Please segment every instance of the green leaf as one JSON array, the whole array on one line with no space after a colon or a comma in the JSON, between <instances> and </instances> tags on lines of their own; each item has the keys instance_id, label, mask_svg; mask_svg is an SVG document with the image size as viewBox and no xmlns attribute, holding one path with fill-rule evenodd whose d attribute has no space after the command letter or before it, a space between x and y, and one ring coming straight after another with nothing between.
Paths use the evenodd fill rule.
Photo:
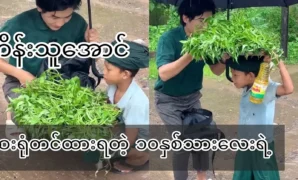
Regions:
<instances>
[{"instance_id":1,"label":"green leaf","mask_svg":"<svg viewBox=\"0 0 298 180\"><path fill-rule=\"evenodd\" d=\"M105 126L117 123L117 117L122 111L114 107L116 106L106 103L107 95L106 93L102 91L93 92L90 88L84 88L80 86L80 82L77 77L67 80L62 79L60 74L56 71L47 71L39 78L37 78L29 83L27 87L22 89L18 89L19 97L11 100L11 102L8 106L7 110L15 112L15 118L18 124L23 125L42 125L43 129L42 131L36 127L24 126L25 130L35 137L49 137L52 129L50 126L56 125L62 131L61 138L74 137L90 139L91 136L96 136L106 138L110 138L111 134L103 134L107 132L96 131L97 135L88 134L80 131L76 132L72 132L71 129L65 127L65 125L78 126L82 127L90 125L101 125Z\"/></svg>"},{"instance_id":2,"label":"green leaf","mask_svg":"<svg viewBox=\"0 0 298 180\"><path fill-rule=\"evenodd\" d=\"M228 52L233 59L236 61L239 55L247 55L249 53L259 54L261 48L267 51L271 51L276 54L276 59L283 57L279 54L280 48L276 48L277 42L274 34L272 35L266 32L262 29L256 28L249 17L244 11L245 10L233 10L233 14L231 19L229 21L225 19L225 12L219 12L212 18L205 19L208 24L203 30L198 30L189 38L182 43L183 53L188 52L193 56L197 58L199 57L203 57L203 59L210 58L212 59L220 57L222 54Z\"/></svg>"}]
</instances>

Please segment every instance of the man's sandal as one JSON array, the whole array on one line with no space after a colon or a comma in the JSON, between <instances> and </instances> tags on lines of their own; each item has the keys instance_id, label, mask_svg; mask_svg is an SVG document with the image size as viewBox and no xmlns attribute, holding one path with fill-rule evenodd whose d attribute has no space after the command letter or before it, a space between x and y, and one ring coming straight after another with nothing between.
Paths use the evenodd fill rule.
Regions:
<instances>
[{"instance_id":1,"label":"man's sandal","mask_svg":"<svg viewBox=\"0 0 298 180\"><path fill-rule=\"evenodd\" d=\"M19 139L19 135L21 134L25 134L23 129L22 128L18 128L12 120L6 120L6 127L5 132L7 140L8 139Z\"/></svg>"}]
</instances>

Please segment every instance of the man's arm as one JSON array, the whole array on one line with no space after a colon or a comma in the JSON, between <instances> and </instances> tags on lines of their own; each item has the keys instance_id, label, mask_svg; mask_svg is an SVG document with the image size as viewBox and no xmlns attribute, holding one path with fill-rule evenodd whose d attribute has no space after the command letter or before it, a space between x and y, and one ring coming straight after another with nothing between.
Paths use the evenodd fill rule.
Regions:
<instances>
[{"instance_id":1,"label":"man's arm","mask_svg":"<svg viewBox=\"0 0 298 180\"><path fill-rule=\"evenodd\" d=\"M293 83L291 78L283 62L281 60L278 65L279 67L281 78L282 80L282 84L278 86L276 93L279 97L280 96L291 94L293 93L294 89Z\"/></svg>"},{"instance_id":2,"label":"man's arm","mask_svg":"<svg viewBox=\"0 0 298 180\"><path fill-rule=\"evenodd\" d=\"M13 37L16 32L17 32L17 28L14 22L11 21L13 20L9 20L1 27L0 32L2 33L4 32L9 34L10 38L10 42L7 43L9 43L11 47L13 47L15 43L14 42ZM0 57L0 72L11 76L16 77L18 73L17 72L19 69L11 65L4 59Z\"/></svg>"},{"instance_id":3,"label":"man's arm","mask_svg":"<svg viewBox=\"0 0 298 180\"><path fill-rule=\"evenodd\" d=\"M10 75L15 77L16 75L16 71L18 70L17 68L13 66L6 62L8 61L5 60L0 58L0 72L2 72L2 73Z\"/></svg>"},{"instance_id":4,"label":"man's arm","mask_svg":"<svg viewBox=\"0 0 298 180\"><path fill-rule=\"evenodd\" d=\"M175 61L162 66L158 69L159 74L160 78L164 81L166 81L172 78L181 72L192 60L193 59L191 55L187 54L185 54L177 60Z\"/></svg>"},{"instance_id":5,"label":"man's arm","mask_svg":"<svg viewBox=\"0 0 298 180\"><path fill-rule=\"evenodd\" d=\"M30 73L22 69L16 67L10 64L4 59L0 57L0 72L14 77L18 79L22 85L25 85L25 83L34 79L35 77ZM14 42L13 37L16 32L20 32L21 31L17 25L19 21L14 18L9 20L1 27L0 32L5 32L9 34L11 39L9 43L11 46L12 47L13 47L15 43Z\"/></svg>"},{"instance_id":6,"label":"man's arm","mask_svg":"<svg viewBox=\"0 0 298 180\"><path fill-rule=\"evenodd\" d=\"M175 76L181 72L192 60L193 59L191 55L187 54L185 54L178 59L175 59L175 56L176 52L174 38L169 35L164 34L160 37L157 48L156 55L156 62L158 70L159 76L163 81L167 81Z\"/></svg>"},{"instance_id":7,"label":"man's arm","mask_svg":"<svg viewBox=\"0 0 298 180\"><path fill-rule=\"evenodd\" d=\"M8 75L12 76L18 79L21 84L21 85L25 86L26 83L31 81L36 78L35 77L30 73L22 69L17 68L13 66L8 63L3 59L0 58L0 72L1 72Z\"/></svg>"}]
</instances>

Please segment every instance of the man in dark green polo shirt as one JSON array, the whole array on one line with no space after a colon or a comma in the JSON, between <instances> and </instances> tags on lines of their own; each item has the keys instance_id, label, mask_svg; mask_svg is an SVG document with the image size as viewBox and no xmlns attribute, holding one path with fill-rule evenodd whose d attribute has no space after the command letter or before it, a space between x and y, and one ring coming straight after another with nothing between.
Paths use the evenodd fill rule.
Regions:
<instances>
[{"instance_id":1,"label":"man in dark green polo shirt","mask_svg":"<svg viewBox=\"0 0 298 180\"><path fill-rule=\"evenodd\" d=\"M181 55L182 47L181 40L186 40L189 35L194 31L195 27L200 28L204 26L204 19L211 16L215 13L215 5L211 0L199 1L184 0L179 7L178 11L180 18L181 26L164 33L160 38L159 41L156 54L156 59L159 75L158 79L155 85L155 100L156 108L163 122L167 125L182 125L181 112L191 108L201 108L200 102L203 77L203 69L205 65L204 61L195 62L190 54ZM173 152L173 164L175 180L186 180L188 176L188 161L190 152ZM200 167L196 167L198 174L198 179L206 179L206 171L201 167L208 163L209 157L208 152L204 153L193 155L193 162L198 163ZM225 60L229 58L229 56L225 54L218 63L208 63L213 73L220 76L225 70Z\"/></svg>"},{"instance_id":2,"label":"man in dark green polo shirt","mask_svg":"<svg viewBox=\"0 0 298 180\"><path fill-rule=\"evenodd\" d=\"M10 44L14 47L13 37L15 33L22 32L26 35L22 40L23 44L30 42L35 44L41 42L47 43L52 41L57 42L62 45L68 42L78 43L83 42L99 42L97 30L89 29L85 20L78 14L74 11L79 8L81 4L81 0L36 0L37 9L35 8L19 14L6 22L0 31L1 32L8 32L11 38ZM11 91L14 88L24 85L35 78L40 68L42 60L36 57L30 59L28 58L23 58L23 64L22 69L16 67L16 59L10 56L8 63L3 59L0 59L0 72L4 73L6 77L3 87L3 91L8 104L9 101L8 97L12 98L16 98L18 95ZM17 128L14 123L11 112L8 112L6 124L11 126L6 126L6 134L7 138L14 138L23 131Z\"/></svg>"}]
</instances>

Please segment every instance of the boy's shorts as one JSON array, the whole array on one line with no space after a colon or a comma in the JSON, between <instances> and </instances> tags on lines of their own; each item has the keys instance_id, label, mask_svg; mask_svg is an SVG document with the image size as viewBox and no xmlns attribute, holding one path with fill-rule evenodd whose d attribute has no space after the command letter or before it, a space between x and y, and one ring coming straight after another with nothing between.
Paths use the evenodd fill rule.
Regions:
<instances>
[{"instance_id":1,"label":"boy's shorts","mask_svg":"<svg viewBox=\"0 0 298 180\"><path fill-rule=\"evenodd\" d=\"M236 155L235 162L235 171L233 176L233 180L280 180L280 179L274 148L274 142L273 142L269 144L269 149L273 151L273 155L268 159L264 159L263 156L263 151L238 151Z\"/></svg>"},{"instance_id":2,"label":"boy's shorts","mask_svg":"<svg viewBox=\"0 0 298 180\"><path fill-rule=\"evenodd\" d=\"M18 97L20 95L16 94L18 93L12 92L12 89L17 88L19 88L21 84L20 83L18 79L12 76L7 75L5 79L5 81L2 87L5 98L8 103L10 102L9 99L9 98L13 99Z\"/></svg>"}]
</instances>

